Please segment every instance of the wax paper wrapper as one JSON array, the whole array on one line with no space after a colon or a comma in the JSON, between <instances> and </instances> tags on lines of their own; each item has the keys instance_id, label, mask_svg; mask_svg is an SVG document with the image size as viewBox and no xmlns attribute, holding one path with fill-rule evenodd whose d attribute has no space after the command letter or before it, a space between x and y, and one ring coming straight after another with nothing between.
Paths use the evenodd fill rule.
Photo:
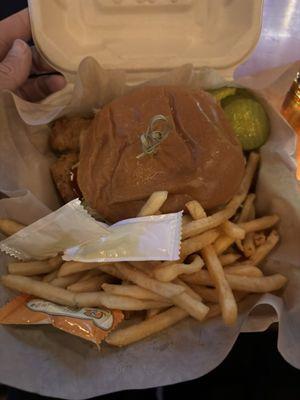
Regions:
<instances>
[{"instance_id":1,"label":"wax paper wrapper","mask_svg":"<svg viewBox=\"0 0 300 400\"><path fill-rule=\"evenodd\" d=\"M163 215L134 218L121 221L110 226L104 223L97 221L84 209L79 199L75 199L4 240L0 242L0 250L20 260L45 259L55 256L59 253L63 253L63 259L68 261L99 262L128 261L167 260L175 260L179 259L181 231L181 218L182 212Z\"/></svg>"},{"instance_id":2,"label":"wax paper wrapper","mask_svg":"<svg viewBox=\"0 0 300 400\"><path fill-rule=\"evenodd\" d=\"M220 364L232 347L240 331L253 331L264 330L274 321L278 321L278 349L286 360L296 367L300 367L300 248L300 194L299 185L295 178L295 140L294 133L280 115L269 103L265 102L270 117L272 133L268 142L261 150L261 163L257 186L257 207L260 213L278 213L281 218L280 230L281 243L271 255L264 267L266 272L281 272L290 279L281 297L274 295L250 296L245 312L241 313L235 326L227 328L219 317L202 324L191 319L187 319L160 334L125 348L117 349L103 346L101 353L75 337L70 337L46 327L0 327L0 379L2 383L49 396L72 399L83 399L119 390L159 386L194 379L206 374ZM59 206L48 168L53 158L47 146L48 128L44 125L58 116L90 113L112 99L132 89L126 85L126 76L122 73L104 71L93 59L86 59L80 66L75 84L68 87L39 104L28 103L8 93L2 93L0 110L1 126L1 187L4 197L0 202L0 217L13 218L23 223L31 223ZM192 66L186 65L152 81L152 85L173 84L207 88L219 87L225 81L215 72L205 68L194 73ZM258 91L262 85L264 93L272 87L282 87L281 73L276 70L272 81L272 70L266 73L268 85L263 77L257 77L259 84L255 85L256 79L249 77L244 83ZM0 300L1 306L15 294L0 288ZM287 89L293 78L294 65L287 80L289 71L285 69L282 76ZM8 256L1 256L1 272L5 271ZM24 359L30 367L24 369Z\"/></svg>"}]
</instances>

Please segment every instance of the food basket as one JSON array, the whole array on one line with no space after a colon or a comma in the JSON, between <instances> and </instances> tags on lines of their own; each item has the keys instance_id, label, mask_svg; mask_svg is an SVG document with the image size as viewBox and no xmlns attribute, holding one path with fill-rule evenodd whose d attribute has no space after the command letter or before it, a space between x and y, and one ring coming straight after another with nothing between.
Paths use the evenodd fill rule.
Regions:
<instances>
[{"instance_id":1,"label":"food basket","mask_svg":"<svg viewBox=\"0 0 300 400\"><path fill-rule=\"evenodd\" d=\"M154 84L195 84L206 89L222 86L226 80L232 80L234 69L247 58L259 38L262 13L262 1L217 0L41 0L28 0L34 40L40 52L51 65L66 76L68 83L66 88L38 104L31 104L10 93L2 94L2 133L7 141L9 158L3 158L5 168L18 168L14 178L4 182L3 191L10 197L0 201L0 215L27 223L44 216L59 205L53 189L48 169L51 158L47 146L48 123L61 116L91 112L129 90L133 86L149 80ZM276 111L262 98L270 118L272 134L270 139L261 150L262 161L257 186L257 207L261 213L278 213L281 217L280 231L282 242L264 268L268 271L282 271L290 279L282 298L272 295L257 296L245 312L240 315L236 325L229 328L218 318L203 324L187 319L158 335L125 348L115 349L104 345L100 351L85 342L48 327L1 327L0 380L5 384L49 396L74 399L81 399L121 390L154 387L195 379L206 374L220 364L229 352L240 332L265 330L273 321L279 321L279 333L278 348L288 362L300 368L300 325L299 310L300 304L299 247L296 239L300 234L299 186L295 178L294 137L290 128ZM13 295L0 289L1 305ZM1 261L3 270L8 260L3 256ZM24 369L24 359L30 367Z\"/></svg>"}]
</instances>

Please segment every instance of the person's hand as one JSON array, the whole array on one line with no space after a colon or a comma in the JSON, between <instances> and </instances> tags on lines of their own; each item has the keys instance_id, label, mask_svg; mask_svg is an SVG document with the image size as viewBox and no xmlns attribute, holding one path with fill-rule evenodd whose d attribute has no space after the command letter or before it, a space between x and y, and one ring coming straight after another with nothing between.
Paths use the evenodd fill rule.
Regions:
<instances>
[{"instance_id":1,"label":"person's hand","mask_svg":"<svg viewBox=\"0 0 300 400\"><path fill-rule=\"evenodd\" d=\"M38 101L46 97L52 93L62 89L66 83L65 78L58 74L53 74L54 70L42 60L34 47L30 48L26 43L31 37L31 31L28 10L26 9L15 14L1 21L0 22L0 90L6 89L14 91L24 98L31 101ZM52 75L44 75L38 77L30 78L31 75L47 74L52 72Z\"/></svg>"}]
</instances>

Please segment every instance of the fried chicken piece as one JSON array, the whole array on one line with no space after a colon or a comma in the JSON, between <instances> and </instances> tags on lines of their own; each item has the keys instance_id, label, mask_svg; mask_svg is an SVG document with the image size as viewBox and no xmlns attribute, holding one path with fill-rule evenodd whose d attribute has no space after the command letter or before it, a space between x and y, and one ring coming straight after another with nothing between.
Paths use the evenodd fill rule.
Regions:
<instances>
[{"instance_id":1,"label":"fried chicken piece","mask_svg":"<svg viewBox=\"0 0 300 400\"><path fill-rule=\"evenodd\" d=\"M52 164L50 169L51 171L52 177L59 192L62 198L66 203L76 198L81 194L77 190L76 182L73 183L71 180L71 177L74 172L72 171L72 167L74 167L78 161L78 154L74 153L68 153L68 154L60 156L58 160L53 164Z\"/></svg>"},{"instance_id":2,"label":"fried chicken piece","mask_svg":"<svg viewBox=\"0 0 300 400\"><path fill-rule=\"evenodd\" d=\"M79 152L80 148L80 136L85 133L92 119L87 119L80 117L76 117L68 118L64 117L55 121L52 127L52 131L50 135L49 142L51 147L54 151L62 153L67 152Z\"/></svg>"}]
</instances>

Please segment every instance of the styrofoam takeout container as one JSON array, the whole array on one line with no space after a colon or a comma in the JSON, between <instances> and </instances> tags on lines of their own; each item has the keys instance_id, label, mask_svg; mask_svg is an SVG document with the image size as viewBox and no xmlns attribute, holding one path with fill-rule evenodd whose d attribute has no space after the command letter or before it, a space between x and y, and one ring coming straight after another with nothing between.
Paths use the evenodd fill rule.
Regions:
<instances>
[{"instance_id":1,"label":"styrofoam takeout container","mask_svg":"<svg viewBox=\"0 0 300 400\"><path fill-rule=\"evenodd\" d=\"M155 75L190 62L196 69L205 66L217 69L227 78L231 78L235 67L246 59L257 43L260 34L261 26L263 0L242 1L238 0L50 0L29 0L32 29L35 44L50 64L70 78L75 74L81 61L88 56L92 56L106 69L121 69L126 71L130 81L149 79Z\"/></svg>"}]
</instances>

